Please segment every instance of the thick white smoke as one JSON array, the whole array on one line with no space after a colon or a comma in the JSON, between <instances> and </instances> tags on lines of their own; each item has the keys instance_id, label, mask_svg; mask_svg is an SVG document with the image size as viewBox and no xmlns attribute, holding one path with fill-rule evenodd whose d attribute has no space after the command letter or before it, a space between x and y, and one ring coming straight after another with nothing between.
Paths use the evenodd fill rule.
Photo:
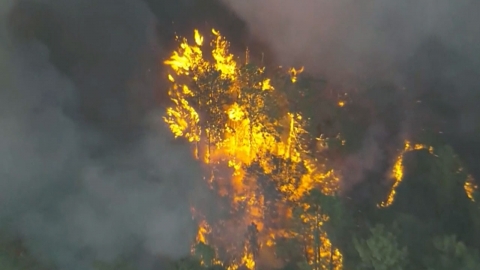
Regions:
<instances>
[{"instance_id":1,"label":"thick white smoke","mask_svg":"<svg viewBox=\"0 0 480 270\"><path fill-rule=\"evenodd\" d=\"M146 112L139 106L150 101L155 90L155 82L148 79L149 73L156 72L160 63L157 53L160 47L154 40L153 16L141 1L48 1L18 1L26 12L33 10L48 11L44 17L54 16L64 24L55 24L57 40L31 38L27 35L19 36L11 24L14 2L3 1L0 5L0 90L0 219L3 231L18 236L37 257L57 264L62 270L90 269L92 260L112 260L121 255L129 255L141 252L152 255L161 254L176 258L188 254L194 230L189 210L189 199L195 199L200 193L195 187L201 174L188 149L171 144L171 137L161 121L162 113ZM61 63L65 59L73 61L60 70L53 62ZM141 52L149 52L151 60L143 61ZM133 113L138 126L128 124Z\"/></svg>"}]
</instances>

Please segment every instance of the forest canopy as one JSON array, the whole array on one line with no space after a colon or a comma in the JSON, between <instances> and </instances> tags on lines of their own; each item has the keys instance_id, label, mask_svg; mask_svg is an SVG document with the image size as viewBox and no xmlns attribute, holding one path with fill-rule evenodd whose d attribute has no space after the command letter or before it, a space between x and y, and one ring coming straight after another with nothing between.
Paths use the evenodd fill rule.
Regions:
<instances>
[{"instance_id":1,"label":"forest canopy","mask_svg":"<svg viewBox=\"0 0 480 270\"><path fill-rule=\"evenodd\" d=\"M195 237L191 239L189 256L175 260L164 254L155 254L153 269L178 270L274 270L354 270L358 269L389 270L423 270L480 269L480 199L476 180L454 148L442 137L435 123L413 130L404 131L395 115L396 102L382 103L371 96L393 96L392 85L379 83L356 92L333 88L326 79L315 76L302 66L290 67L277 66L246 50L235 54L228 39L219 30L202 31L193 28L189 37L177 36L175 49L160 63L164 68L158 75L168 88L168 100L158 123L166 127L172 138L169 143L185 145L202 172L199 185L207 189L206 202L189 201L190 213L195 225ZM0 237L0 269L25 269L56 270L58 266L28 249L20 237ZM87 264L94 270L142 270L142 254L126 254L108 261L95 259ZM410 100L417 106L420 101Z\"/></svg>"},{"instance_id":2,"label":"forest canopy","mask_svg":"<svg viewBox=\"0 0 480 270\"><path fill-rule=\"evenodd\" d=\"M341 191L342 171L341 160L347 158L355 147L346 139L363 131L345 127L351 123L341 121L350 105L341 95L333 99L323 97L330 114L338 116L335 127L328 123L320 123L321 129L312 128L315 120L306 103L318 93L319 87L313 78L304 74L302 69L266 68L261 62L249 60L248 51L243 59L229 53L229 42L217 31L212 29L211 44L205 43L205 38L195 29L193 42L180 38L180 46L165 63L172 69L168 76L171 83L170 95L173 105L167 109L166 122L175 136L186 139L192 146L192 153L207 166L207 183L223 203L229 204L229 210L224 216L208 219L201 209L194 209L193 214L200 224L193 254L202 267L215 267L257 269L272 269L279 266L303 269L452 269L454 260L460 269L473 269L479 267L477 253L478 243L472 240L471 235L478 235L478 206L475 201L476 186L473 178L464 168L458 157L448 145L433 144L421 137L404 139L402 148L397 149L391 161L386 188L371 190L373 201L354 201ZM225 243L225 238L233 225L235 233L246 237L234 244L231 239Z\"/></svg>"}]
</instances>

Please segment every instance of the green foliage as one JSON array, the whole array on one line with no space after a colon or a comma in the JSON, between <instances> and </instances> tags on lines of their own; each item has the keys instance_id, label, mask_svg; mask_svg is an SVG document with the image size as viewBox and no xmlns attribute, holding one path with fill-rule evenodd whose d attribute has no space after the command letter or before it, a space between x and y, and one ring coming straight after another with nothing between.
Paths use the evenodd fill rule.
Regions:
<instances>
[{"instance_id":1,"label":"green foliage","mask_svg":"<svg viewBox=\"0 0 480 270\"><path fill-rule=\"evenodd\" d=\"M216 257L215 251L212 247L201 242L197 244L196 244L194 248L194 254L197 259L197 260L202 261L205 265L205 266L209 267L213 265L215 257Z\"/></svg>"},{"instance_id":2,"label":"green foliage","mask_svg":"<svg viewBox=\"0 0 480 270\"><path fill-rule=\"evenodd\" d=\"M317 206L321 208L324 214L328 215L329 219L325 222L329 235L334 235L336 230L343 228L348 224L352 222L351 217L347 212L347 210L342 202L341 203L340 197L336 196L325 195L319 189L314 189L305 197L303 202L313 206L313 205Z\"/></svg>"},{"instance_id":3,"label":"green foliage","mask_svg":"<svg viewBox=\"0 0 480 270\"><path fill-rule=\"evenodd\" d=\"M409 265L410 269L422 269L423 261L427 253L431 252L431 239L437 235L442 231L439 225L436 221L431 221L423 220L416 216L405 213L393 212L395 215L391 217L394 221L394 223L397 227L395 232L399 245L407 247L409 254Z\"/></svg>"},{"instance_id":4,"label":"green foliage","mask_svg":"<svg viewBox=\"0 0 480 270\"><path fill-rule=\"evenodd\" d=\"M189 257L179 260L175 265L175 270L197 270L204 269L204 268L201 264L200 260L194 257Z\"/></svg>"},{"instance_id":5,"label":"green foliage","mask_svg":"<svg viewBox=\"0 0 480 270\"><path fill-rule=\"evenodd\" d=\"M465 270L475 270L480 269L480 258L478 251L470 249L462 242L457 241L456 236L445 236L441 237L438 237L433 240L433 245L436 252L429 256L425 260L425 265L428 270L448 270L452 269Z\"/></svg>"},{"instance_id":6,"label":"green foliage","mask_svg":"<svg viewBox=\"0 0 480 270\"><path fill-rule=\"evenodd\" d=\"M333 245L340 250L343 256L343 265L347 269L358 262L358 254L354 247L351 243L354 232L359 230L355 227L355 222L352 214L338 195L334 195L332 196L323 194L320 190L314 189L305 198L304 202L310 205L318 205L324 215L328 216L327 220L322 223L322 228L327 234L329 239Z\"/></svg>"},{"instance_id":7,"label":"green foliage","mask_svg":"<svg viewBox=\"0 0 480 270\"><path fill-rule=\"evenodd\" d=\"M343 214L340 203L336 197L325 195L317 189L313 189L302 199L294 209L293 214L294 225L292 229L295 231L298 237L294 243L300 246L304 251L307 246L313 248L313 257L309 258L304 255L303 259L298 260L300 264L304 261L311 262L311 269L333 269L334 264L333 255L335 244L334 238L338 236L342 225L341 219ZM323 243L325 234L329 232L334 236L327 235L332 244L329 251L332 257L319 256L325 252ZM326 216L328 210L333 216L331 220ZM339 231L334 229L337 224ZM305 269L306 265L299 268Z\"/></svg>"},{"instance_id":8,"label":"green foliage","mask_svg":"<svg viewBox=\"0 0 480 270\"><path fill-rule=\"evenodd\" d=\"M408 251L406 247L400 247L394 234L386 229L384 225L379 224L370 229L371 236L364 240L355 237L353 240L354 245L361 259L361 263L358 265L358 269L387 270L402 270L407 269L408 261Z\"/></svg>"},{"instance_id":9,"label":"green foliage","mask_svg":"<svg viewBox=\"0 0 480 270\"><path fill-rule=\"evenodd\" d=\"M451 202L454 198L455 191L462 187L464 182L466 178L466 175L460 171L461 165L452 148L448 146L444 146L436 149L437 158L433 160L432 176L436 182L438 189L438 193L439 201L447 203Z\"/></svg>"}]
</instances>

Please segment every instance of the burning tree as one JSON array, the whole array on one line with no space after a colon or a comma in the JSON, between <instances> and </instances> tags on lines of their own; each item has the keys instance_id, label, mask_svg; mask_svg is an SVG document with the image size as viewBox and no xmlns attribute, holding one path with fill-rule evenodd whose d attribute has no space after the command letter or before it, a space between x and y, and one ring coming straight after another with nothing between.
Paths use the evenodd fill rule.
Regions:
<instances>
[{"instance_id":1,"label":"burning tree","mask_svg":"<svg viewBox=\"0 0 480 270\"><path fill-rule=\"evenodd\" d=\"M474 195L473 195L477 188L471 175L465 173L463 168L460 162L451 149L452 148L446 148L451 151L437 156L433 147L422 144L413 144L409 141L404 141L404 147L397 156L394 163L391 173L391 177L394 181L393 182L392 188L386 200L378 205L381 207L388 207L395 201L396 189L402 181L404 176L404 166L403 162L405 153L422 150L427 150L429 154L439 158L440 162L447 158L447 162L448 166L443 167L444 163L439 170L443 172L443 178L447 178L447 182L459 176L464 188L465 193L470 200L474 201Z\"/></svg>"},{"instance_id":2,"label":"burning tree","mask_svg":"<svg viewBox=\"0 0 480 270\"><path fill-rule=\"evenodd\" d=\"M303 199L312 189L318 189L327 194L333 194L338 188L338 178L332 170L312 154L312 146L325 145L314 142L322 139L313 137L307 130L310 120L303 116L297 105L298 100L288 100L293 96L301 97L304 92L299 83L299 75L304 69L295 69L270 71L249 61L248 57L243 61L229 52L229 43L216 30L212 30L213 41L206 45L203 36L195 29L193 43L184 38L177 38L180 46L165 63L169 68L168 80L172 83L169 92L172 104L167 110L165 120L175 137L183 137L192 143L194 155L210 168L211 174L207 177L209 186L230 201L231 217L227 220L210 220L200 219L196 247L193 251L199 253L198 248L209 250L207 255L200 256L203 264L221 263L231 269L236 269L242 266L252 270L262 263L262 254L266 252L275 253L273 247L281 239L302 240L293 225L297 219L316 241L301 241L306 252L304 260L316 269L341 269L342 256L329 240L327 234L321 227L325 215L315 223L309 215L316 216ZM228 231L243 235L242 240L232 236L231 241L222 241ZM220 170L229 171L229 177L221 177L215 173ZM306 215L298 216L293 214L294 209L304 209ZM320 268L319 260L328 260L329 264ZM199 216L200 209L195 209L195 216ZM212 250L205 248L206 244L213 246Z\"/></svg>"},{"instance_id":3,"label":"burning tree","mask_svg":"<svg viewBox=\"0 0 480 270\"><path fill-rule=\"evenodd\" d=\"M337 246L345 237L336 232L344 225L345 213L334 198L338 191L339 173L332 168L328 159L329 148L346 144L340 134L314 137L310 128L310 120L302 110L301 99L310 97L312 89L301 75L303 68L270 70L249 61L248 56L243 60L229 53L229 43L216 30L212 30L212 42L204 45L204 37L195 29L193 44L184 38L178 38L180 46L165 63L169 68L168 78L171 83L169 94L172 102L164 119L175 136L184 138L192 143L194 155L209 168L211 174L206 177L208 185L229 203L229 217L210 220L200 213L206 210L193 207L199 228L196 242L192 251L204 265L222 265L231 269L245 268L254 269L263 264L262 257L267 253L278 257L287 250L299 261L303 261L308 269L342 269L343 257ZM379 209L387 208L394 203L396 192L404 177L404 156L410 152L424 150L434 156L438 156L432 147L406 141L393 163L391 172L392 186L384 201L377 205ZM476 187L471 177L457 164L451 168L453 174L458 175L469 198L473 200ZM297 248L295 252L284 248L286 242ZM344 102L332 106L345 106ZM453 156L452 152L440 156ZM292 261L282 260L286 265ZM445 174L449 179L454 176Z\"/></svg>"}]
</instances>

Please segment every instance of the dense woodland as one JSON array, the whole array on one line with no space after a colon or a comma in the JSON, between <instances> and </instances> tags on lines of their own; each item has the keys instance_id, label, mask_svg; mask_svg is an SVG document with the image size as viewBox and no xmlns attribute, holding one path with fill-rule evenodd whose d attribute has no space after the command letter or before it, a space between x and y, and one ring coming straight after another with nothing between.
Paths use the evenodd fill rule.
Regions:
<instances>
[{"instance_id":1,"label":"dense woodland","mask_svg":"<svg viewBox=\"0 0 480 270\"><path fill-rule=\"evenodd\" d=\"M238 261L229 257L230 250L218 241L223 235L202 235L202 229L192 245L192 256L178 260L159 259L159 269L329 269L473 269L480 269L480 198L475 189L475 181L451 146L439 134L434 124L411 133L408 138L396 136L399 128L382 109L385 104L363 103L376 89L346 95L326 90L325 81L310 77L307 71L266 69L259 63L231 55L228 50L228 42L214 30L211 46L213 59L205 61L199 51L204 38L196 31L196 44L183 40L186 45L165 62L171 69L170 75L172 105L167 110L165 120L177 138L191 144L199 161L208 165L210 173L230 167L243 172L242 179L255 179L239 188L246 190L255 185L255 190L245 195L257 198L261 194L262 201L250 204L247 199L235 205L228 201L238 194L235 185L217 180L211 188L212 194L230 210L219 219L241 220L233 231L246 234L241 242L249 258ZM2 242L1 269L56 269L39 264L22 246L21 241L5 238ZM356 157L367 141L376 139L370 128L382 117L388 118L384 122L389 141L379 143L382 158L373 160L376 164L360 169L347 166L353 156L361 163L376 153L367 152L364 156ZM113 262L92 262L93 269L137 269L128 256ZM262 222L263 231L281 228L288 233L277 234L272 243L266 244L261 231L256 226ZM235 135L236 150L250 153L223 153L229 149L227 134L238 134L243 131L248 134ZM270 136L276 146L288 141L289 153L269 147L266 138ZM259 203L262 210L261 218L253 217L251 213ZM242 169L230 164L232 156L244 160L237 163ZM291 210L290 214L281 213L278 204ZM237 122L243 117L247 126L242 129ZM273 258L262 255L265 245ZM317 170L308 169L308 162L316 163ZM242 149L240 140L248 140L248 146ZM233 181L235 173L231 174L226 181ZM224 157L217 158L216 151L220 151ZM227 195L220 195L222 188L227 190ZM255 147L254 140L262 140Z\"/></svg>"},{"instance_id":2,"label":"dense woodland","mask_svg":"<svg viewBox=\"0 0 480 270\"><path fill-rule=\"evenodd\" d=\"M308 70L280 69L254 55L263 48L258 46L250 58L230 55L226 40L219 34L206 32L205 37L191 35L192 31L204 17L227 14L211 0L204 5L191 7L190 13L161 17L167 21L198 12L203 15L182 25L178 32L188 37L188 42L182 40L191 51L179 49L177 43L171 47L174 52L166 62L165 74L159 74L167 82L169 102L165 102L166 112L165 121L175 137L172 141L192 146L192 153L205 168L205 176L215 180L208 182L214 207L198 206L199 216L193 215L198 227L197 239L193 239L191 256L175 260L158 254L158 270L237 269L360 270L480 270L480 193L476 189L477 172L475 155L469 153L468 141L461 141L447 129L456 120L442 102L434 99L428 87L446 87L450 82L418 76L426 71L419 67L407 67L414 77L411 89L426 87L425 92L421 92L423 103L418 102L418 95L406 94L392 84L376 81L359 87L356 91L332 89L327 79L310 76ZM53 270L57 268L37 258L18 240L5 235L0 238L0 269ZM441 55L445 61L435 65L448 67L455 55L433 39L418 52L425 64ZM91 262L94 270L140 270L137 257L127 255L112 262ZM226 34L245 31L239 22L224 26ZM233 233L242 235L237 246L229 246L227 234ZM166 41L174 38L168 27L160 28L161 35ZM150 1L155 11L163 10L162 1ZM233 51L245 44L231 38ZM414 116L414 120L404 120L404 107ZM203 42L209 49L199 55ZM219 171L228 171L227 176L220 176Z\"/></svg>"}]
</instances>

